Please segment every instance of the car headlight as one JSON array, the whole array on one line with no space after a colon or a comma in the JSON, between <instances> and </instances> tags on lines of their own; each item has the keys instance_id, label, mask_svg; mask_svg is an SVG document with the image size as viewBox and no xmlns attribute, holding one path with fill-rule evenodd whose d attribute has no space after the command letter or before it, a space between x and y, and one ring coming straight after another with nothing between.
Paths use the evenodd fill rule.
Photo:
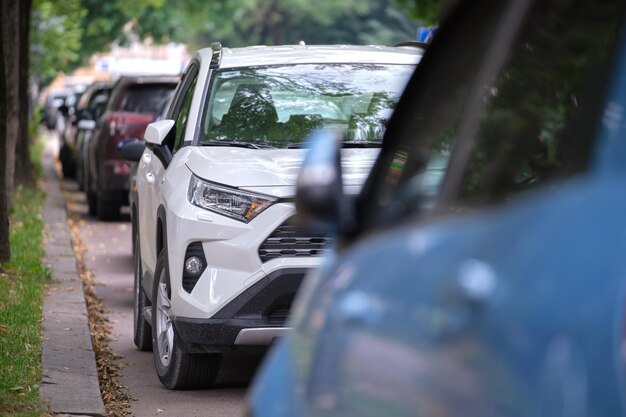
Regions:
<instances>
[{"instance_id":1,"label":"car headlight","mask_svg":"<svg viewBox=\"0 0 626 417\"><path fill-rule=\"evenodd\" d=\"M189 189L188 196L190 203L198 207L219 213L247 223L276 202L278 198L274 198L219 185L201 179L192 174Z\"/></svg>"}]
</instances>

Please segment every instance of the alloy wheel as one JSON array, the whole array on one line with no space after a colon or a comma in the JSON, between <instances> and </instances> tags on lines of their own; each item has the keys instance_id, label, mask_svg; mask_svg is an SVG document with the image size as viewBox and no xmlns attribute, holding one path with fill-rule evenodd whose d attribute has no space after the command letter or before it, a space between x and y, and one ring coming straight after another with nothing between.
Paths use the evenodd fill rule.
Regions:
<instances>
[{"instance_id":1,"label":"alloy wheel","mask_svg":"<svg viewBox=\"0 0 626 417\"><path fill-rule=\"evenodd\" d=\"M167 285L164 281L165 277L165 270L161 274L158 285L158 293L156 301L156 315L155 319L156 329L153 329L156 333L157 350L159 359L163 367L168 367L171 360L171 355L173 348L173 344L174 334L170 314L171 303L169 298Z\"/></svg>"}]
</instances>

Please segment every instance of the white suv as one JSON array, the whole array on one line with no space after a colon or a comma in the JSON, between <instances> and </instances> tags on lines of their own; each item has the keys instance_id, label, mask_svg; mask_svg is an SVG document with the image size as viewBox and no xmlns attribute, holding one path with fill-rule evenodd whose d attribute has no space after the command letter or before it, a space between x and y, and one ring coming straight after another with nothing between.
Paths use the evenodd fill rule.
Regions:
<instances>
[{"instance_id":1,"label":"white suv","mask_svg":"<svg viewBox=\"0 0 626 417\"><path fill-rule=\"evenodd\" d=\"M135 256L135 343L141 350L153 349L157 373L162 383L170 389L195 388L211 385L220 366L220 354L228 350L267 345L286 331L285 322L293 299L306 271L319 265L320 255L332 245L332 239L320 231L302 229L293 219L295 212L293 200L296 176L306 150L305 141L316 128L332 128L344 137L345 192L356 193L361 187L379 151L384 126L423 50L417 47L292 46L227 49L217 43L196 53L185 71L165 119L149 125L145 133L146 151L140 157L132 209Z\"/></svg>"}]
</instances>

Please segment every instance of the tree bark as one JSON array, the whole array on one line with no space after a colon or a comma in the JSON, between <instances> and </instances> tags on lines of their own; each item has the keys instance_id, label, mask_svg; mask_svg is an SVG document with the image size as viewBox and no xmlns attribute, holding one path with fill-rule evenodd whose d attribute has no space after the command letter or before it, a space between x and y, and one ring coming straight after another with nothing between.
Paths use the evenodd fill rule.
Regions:
<instances>
[{"instance_id":1,"label":"tree bark","mask_svg":"<svg viewBox=\"0 0 626 417\"><path fill-rule=\"evenodd\" d=\"M31 160L30 147L32 140L29 130L29 123L31 119L32 104L30 98L29 78L30 70L29 72L30 21L32 0L19 0L19 76L19 80L18 84L19 92L18 125L18 131L15 160L15 183L19 185L26 184L34 184L35 179L34 172L34 168Z\"/></svg>"},{"instance_id":2,"label":"tree bark","mask_svg":"<svg viewBox=\"0 0 626 417\"><path fill-rule=\"evenodd\" d=\"M7 170L3 168L7 165L7 152L4 151L7 147L6 120L7 112L7 94L5 74L5 59L4 50L0 55L0 264L7 262L10 258L9 229L9 211L7 202L6 174ZM7 20L5 2L1 2L0 7L0 45L4 45L5 41L4 37L5 21Z\"/></svg>"},{"instance_id":3,"label":"tree bark","mask_svg":"<svg viewBox=\"0 0 626 417\"><path fill-rule=\"evenodd\" d=\"M19 71L19 35L18 31L19 7L19 0L2 0L3 16L2 29L4 32L4 41L2 45L5 62L6 86L7 105L6 110L6 165L4 166L6 178L4 183L6 188L6 199L9 210L12 206L14 186L15 160L15 149L18 136L18 124L19 92L18 85L19 79L18 75Z\"/></svg>"}]
</instances>

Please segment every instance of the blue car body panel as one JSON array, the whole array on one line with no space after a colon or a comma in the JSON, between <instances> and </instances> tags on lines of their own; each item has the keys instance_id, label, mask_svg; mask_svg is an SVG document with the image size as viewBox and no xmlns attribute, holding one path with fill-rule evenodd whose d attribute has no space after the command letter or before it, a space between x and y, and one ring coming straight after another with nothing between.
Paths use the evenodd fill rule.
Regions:
<instances>
[{"instance_id":1,"label":"blue car body panel","mask_svg":"<svg viewBox=\"0 0 626 417\"><path fill-rule=\"evenodd\" d=\"M277 397L296 407L266 415L295 415L296 410L309 410L304 415L318 415L326 406L343 410L343 415L422 415L450 414L465 410L467 415L496 416L533 415L545 395L544 412L561 406L549 402L571 396L570 404L588 412L574 415L605 416L623 414L620 346L624 338L623 305L626 264L626 227L615 227L615 220L626 212L624 177L616 176L573 181L556 192L540 193L513 207L434 225L415 225L409 233L403 227L365 241L345 253L335 275L328 278L314 298L324 302L311 305L291 337L280 344L256 382L252 402ZM492 290L482 298L462 290L463 275L492 275ZM263 388L274 390L284 385L300 387L301 398L289 398L293 389L278 389L279 395L264 395ZM579 398L576 394L584 385L587 398ZM360 409L346 408L362 404Z\"/></svg>"}]
</instances>

